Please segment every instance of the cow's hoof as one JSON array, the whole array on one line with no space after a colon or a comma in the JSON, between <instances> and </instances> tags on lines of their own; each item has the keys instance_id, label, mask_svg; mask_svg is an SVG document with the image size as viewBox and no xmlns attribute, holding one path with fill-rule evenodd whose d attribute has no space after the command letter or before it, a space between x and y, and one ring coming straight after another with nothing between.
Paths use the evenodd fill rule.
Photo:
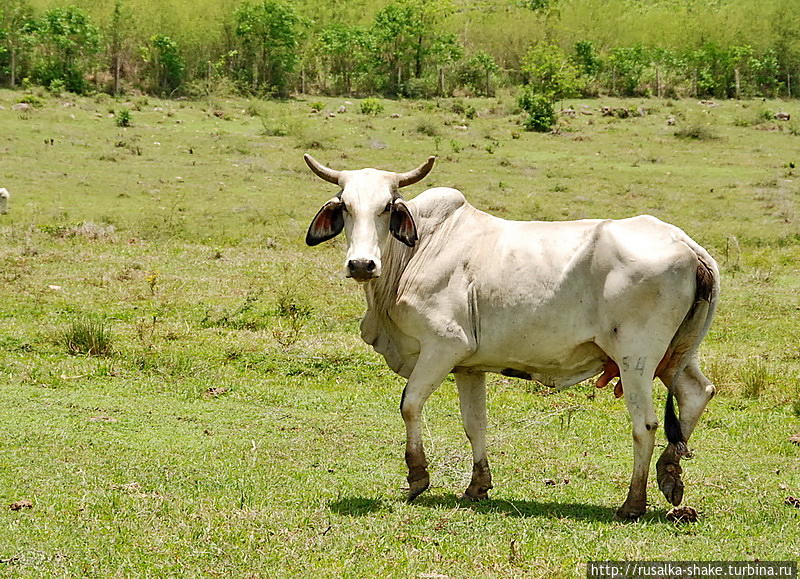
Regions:
<instances>
[{"instance_id":1,"label":"cow's hoof","mask_svg":"<svg viewBox=\"0 0 800 579\"><path fill-rule=\"evenodd\" d=\"M409 489L407 497L407 501L411 502L422 493L429 488L429 477L426 475L425 477L414 481L409 481Z\"/></svg>"},{"instance_id":2,"label":"cow's hoof","mask_svg":"<svg viewBox=\"0 0 800 579\"><path fill-rule=\"evenodd\" d=\"M646 510L645 506L636 505L632 505L625 503L616 511L615 516L616 520L625 521L635 521L645 514Z\"/></svg>"},{"instance_id":3,"label":"cow's hoof","mask_svg":"<svg viewBox=\"0 0 800 579\"><path fill-rule=\"evenodd\" d=\"M680 465L674 462L663 461L660 459L657 463L657 479L659 487L665 497L672 505L677 506L682 502L684 491L684 484L681 478L682 469Z\"/></svg>"},{"instance_id":4,"label":"cow's hoof","mask_svg":"<svg viewBox=\"0 0 800 579\"><path fill-rule=\"evenodd\" d=\"M470 485L462 496L462 498L467 500L474 501L479 501L488 499L488 490L493 487L489 486L477 486Z\"/></svg>"}]
</instances>

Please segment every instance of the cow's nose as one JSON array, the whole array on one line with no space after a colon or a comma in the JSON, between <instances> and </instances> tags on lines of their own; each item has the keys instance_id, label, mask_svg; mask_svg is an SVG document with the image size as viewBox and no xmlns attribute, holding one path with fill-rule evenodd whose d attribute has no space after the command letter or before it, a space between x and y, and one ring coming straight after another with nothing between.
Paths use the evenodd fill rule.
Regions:
<instances>
[{"instance_id":1,"label":"cow's nose","mask_svg":"<svg viewBox=\"0 0 800 579\"><path fill-rule=\"evenodd\" d=\"M373 277L373 274L376 268L376 264L374 260L370 259L352 259L347 262L348 270L351 276L357 279L367 279Z\"/></svg>"}]
</instances>

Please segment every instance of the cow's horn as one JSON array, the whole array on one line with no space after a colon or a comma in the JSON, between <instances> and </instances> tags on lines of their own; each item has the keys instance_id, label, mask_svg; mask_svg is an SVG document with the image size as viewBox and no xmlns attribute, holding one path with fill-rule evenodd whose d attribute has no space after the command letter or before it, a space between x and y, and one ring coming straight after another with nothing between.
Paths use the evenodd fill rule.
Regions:
<instances>
[{"instance_id":1,"label":"cow's horn","mask_svg":"<svg viewBox=\"0 0 800 579\"><path fill-rule=\"evenodd\" d=\"M432 169L436 159L436 156L432 156L427 159L427 161L418 167L408 172L399 174L397 175L398 181L398 187L403 187L414 184L424 178Z\"/></svg>"},{"instance_id":2,"label":"cow's horn","mask_svg":"<svg viewBox=\"0 0 800 579\"><path fill-rule=\"evenodd\" d=\"M321 164L308 154L304 154L304 160L312 171L318 176L324 180L334 184L339 184L339 180L341 173L341 171L334 170Z\"/></svg>"}]
</instances>

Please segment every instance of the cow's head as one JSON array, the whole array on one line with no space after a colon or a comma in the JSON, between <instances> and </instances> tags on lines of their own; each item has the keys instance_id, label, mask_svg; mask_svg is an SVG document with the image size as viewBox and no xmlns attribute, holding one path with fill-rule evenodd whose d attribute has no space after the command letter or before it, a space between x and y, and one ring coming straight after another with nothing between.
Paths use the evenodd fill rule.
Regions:
<instances>
[{"instance_id":1,"label":"cow's head","mask_svg":"<svg viewBox=\"0 0 800 579\"><path fill-rule=\"evenodd\" d=\"M334 237L345 229L348 244L345 266L347 276L363 282L381 276L381 256L390 240L389 234L408 246L414 246L417 240L416 226L410 211L398 193L399 188L416 183L426 176L434 165L435 157L431 157L419 167L406 173L397 173L372 169L365 169L350 171L337 171L323 165L306 153L304 159L313 172L324 180L342 187L339 194L326 202L313 219L306 235L306 244L313 246Z\"/></svg>"}]
</instances>

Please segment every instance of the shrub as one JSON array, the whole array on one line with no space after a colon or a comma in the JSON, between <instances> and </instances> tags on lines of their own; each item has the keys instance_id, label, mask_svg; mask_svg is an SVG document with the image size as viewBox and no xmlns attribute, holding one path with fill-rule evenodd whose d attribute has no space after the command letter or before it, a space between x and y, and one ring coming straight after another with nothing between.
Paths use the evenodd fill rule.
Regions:
<instances>
[{"instance_id":1,"label":"shrub","mask_svg":"<svg viewBox=\"0 0 800 579\"><path fill-rule=\"evenodd\" d=\"M431 137L436 137L439 133L437 126L431 121L426 119L421 119L416 127L416 131L421 134Z\"/></svg>"},{"instance_id":2,"label":"shrub","mask_svg":"<svg viewBox=\"0 0 800 579\"><path fill-rule=\"evenodd\" d=\"M61 342L65 347L68 354L73 355L104 356L111 354L113 340L104 320L86 317L82 317L71 322L69 327L61 335Z\"/></svg>"},{"instance_id":3,"label":"shrub","mask_svg":"<svg viewBox=\"0 0 800 579\"><path fill-rule=\"evenodd\" d=\"M131 112L127 109L120 109L115 116L115 122L118 127L127 127L131 126Z\"/></svg>"},{"instance_id":4,"label":"shrub","mask_svg":"<svg viewBox=\"0 0 800 579\"><path fill-rule=\"evenodd\" d=\"M376 115L380 113L384 110L384 106L380 100L376 98L366 98L361 102L360 107L360 113L368 115Z\"/></svg>"},{"instance_id":5,"label":"shrub","mask_svg":"<svg viewBox=\"0 0 800 579\"><path fill-rule=\"evenodd\" d=\"M60 95L66 90L66 85L63 79L53 79L50 83L47 90L54 95Z\"/></svg>"},{"instance_id":6,"label":"shrub","mask_svg":"<svg viewBox=\"0 0 800 579\"><path fill-rule=\"evenodd\" d=\"M552 102L550 98L542 94L535 94L530 87L526 87L522 92L518 101L520 108L524 110L529 116L524 122L525 129L530 131L545 132L550 131L556 122L556 116Z\"/></svg>"},{"instance_id":7,"label":"shrub","mask_svg":"<svg viewBox=\"0 0 800 579\"><path fill-rule=\"evenodd\" d=\"M675 136L679 138L694 140L712 140L717 138L716 133L706 124L695 122L687 125L675 131Z\"/></svg>"}]
</instances>

